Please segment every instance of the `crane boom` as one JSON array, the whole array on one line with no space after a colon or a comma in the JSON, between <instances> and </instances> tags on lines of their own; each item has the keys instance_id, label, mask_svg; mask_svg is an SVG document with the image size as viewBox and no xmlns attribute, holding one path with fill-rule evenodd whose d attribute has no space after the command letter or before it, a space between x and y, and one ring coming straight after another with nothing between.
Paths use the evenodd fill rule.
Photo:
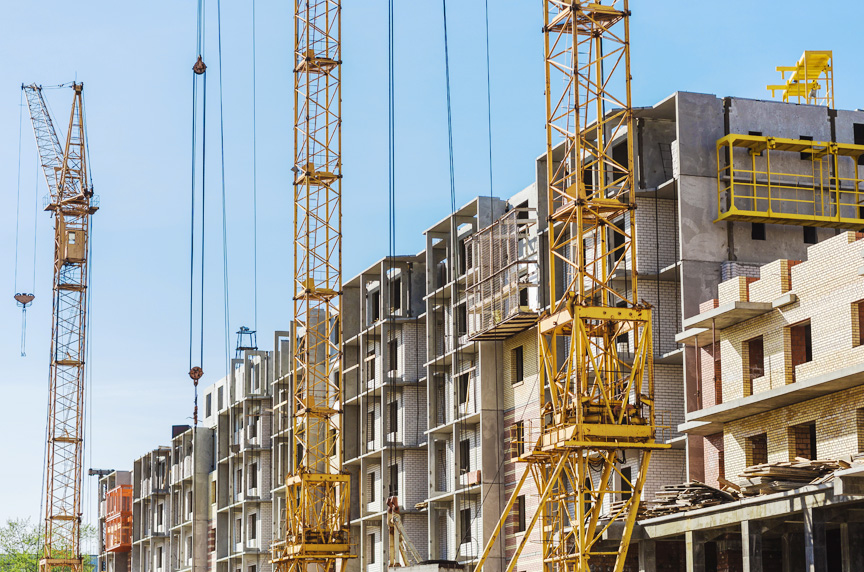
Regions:
<instances>
[{"instance_id":1,"label":"crane boom","mask_svg":"<svg viewBox=\"0 0 864 572\"><path fill-rule=\"evenodd\" d=\"M272 559L276 572L333 572L351 556L348 521L350 480L342 465L342 341L341 114L341 3L337 0L294 0L294 188L294 316L297 340L293 367L292 416L292 469L286 480L286 498L285 541L273 547Z\"/></svg>"},{"instance_id":2,"label":"crane boom","mask_svg":"<svg viewBox=\"0 0 864 572\"><path fill-rule=\"evenodd\" d=\"M54 236L53 308L50 365L43 552L39 562L40 572L78 572L83 569L80 541L84 395L84 375L86 348L87 294L90 218L97 209L88 177L83 102L83 84L73 83L74 96L65 146L61 146L39 85L24 86L42 166L49 189L49 203L46 207L55 217Z\"/></svg>"}]
</instances>

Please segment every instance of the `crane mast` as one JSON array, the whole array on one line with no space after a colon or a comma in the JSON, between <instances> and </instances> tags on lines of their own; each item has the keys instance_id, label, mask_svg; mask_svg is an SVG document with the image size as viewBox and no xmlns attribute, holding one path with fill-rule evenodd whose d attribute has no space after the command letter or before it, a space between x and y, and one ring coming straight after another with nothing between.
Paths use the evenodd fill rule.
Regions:
<instances>
[{"instance_id":1,"label":"crane mast","mask_svg":"<svg viewBox=\"0 0 864 572\"><path fill-rule=\"evenodd\" d=\"M339 0L294 0L294 181L294 311L296 346L293 368L292 413L292 469L286 480L285 541L273 547L272 560L278 572L332 572L350 556L349 525L350 476L343 472L341 366L342 362L341 159L341 5Z\"/></svg>"},{"instance_id":2,"label":"crane mast","mask_svg":"<svg viewBox=\"0 0 864 572\"><path fill-rule=\"evenodd\" d=\"M53 303L46 471L43 551L39 563L40 572L79 572L83 568L80 543L84 397L84 378L86 347L88 259L90 219L97 209L88 177L83 102L83 84L73 83L74 96L65 145L61 146L40 87L36 85L21 86L25 91L42 167L49 190L49 200L46 209L55 217L54 236Z\"/></svg>"},{"instance_id":3,"label":"crane mast","mask_svg":"<svg viewBox=\"0 0 864 572\"><path fill-rule=\"evenodd\" d=\"M539 320L540 396L541 413L524 438L528 451L518 458L526 467L475 569L479 572L530 474L539 494L539 504L505 571L513 572L537 522L542 519L540 530L545 571L589 572L591 565L622 572L652 451L670 447L656 442L651 309L637 296L636 237L630 80L629 11L627 0L543 0L547 145L546 162L548 217L547 254L550 309ZM622 536L616 547L604 546L603 536L614 521L623 520ZM624 461L630 465L630 472L622 471Z\"/></svg>"}]
</instances>

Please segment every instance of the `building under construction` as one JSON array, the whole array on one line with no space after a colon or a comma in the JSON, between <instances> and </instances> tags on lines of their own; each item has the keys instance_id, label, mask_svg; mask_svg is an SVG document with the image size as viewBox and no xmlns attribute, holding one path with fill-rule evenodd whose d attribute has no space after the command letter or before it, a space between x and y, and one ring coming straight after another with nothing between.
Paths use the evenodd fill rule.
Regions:
<instances>
[{"instance_id":1,"label":"building under construction","mask_svg":"<svg viewBox=\"0 0 864 572\"><path fill-rule=\"evenodd\" d=\"M612 155L627 163L632 144L635 207L622 216L621 228L635 227L639 256L609 254L618 290L627 293L635 269L641 302L652 308L652 357L658 442L670 448L654 452L642 495L648 511L639 515L625 569L647 571L861 570L861 537L856 521L862 490L853 456L864 449L859 348L864 291L858 235L845 231L864 228L859 166L864 149L864 113L823 106L678 92L652 106L633 109L633 131L609 133ZM426 247L420 253L383 258L343 284L343 466L351 476L352 570L378 572L399 561L388 543L388 498L397 497L406 533L423 558L476 565L527 465L516 460L535 444L541 413L537 319L549 307L547 161L545 154L524 168L536 173L535 182L507 198L478 197L425 230ZM108 531L120 508L102 503L103 569L115 572L268 572L271 546L285 542L286 478L293 469L291 393L297 333L293 325L274 335L273 351L246 351L227 377L204 391L203 426L174 434L171 446L153 450L134 463L131 479L122 472L102 478L106 498L132 484L132 538L118 545ZM538 491L528 482L515 500L502 533L483 568L502 572L538 508ZM639 459L626 453L617 459L616 494L607 495L603 511L612 516L639 469ZM686 512L667 508L674 485L699 480L717 491L711 504L680 500ZM543 558L539 528L520 556L520 570L540 569ZM633 360L636 342L626 330L614 340L620 360ZM611 546L619 542L621 523L610 523L602 537ZM836 463L789 467L798 458ZM605 241L613 245L623 235L610 231ZM797 471L814 479L786 478Z\"/></svg>"}]
</instances>

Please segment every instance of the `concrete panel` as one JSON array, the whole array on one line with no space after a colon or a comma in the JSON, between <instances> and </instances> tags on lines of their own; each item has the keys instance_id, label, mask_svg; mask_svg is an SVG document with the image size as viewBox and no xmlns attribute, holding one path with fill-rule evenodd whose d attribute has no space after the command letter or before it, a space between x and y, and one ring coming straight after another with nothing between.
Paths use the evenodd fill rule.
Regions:
<instances>
[{"instance_id":1,"label":"concrete panel","mask_svg":"<svg viewBox=\"0 0 864 572\"><path fill-rule=\"evenodd\" d=\"M716 158L716 141L724 135L723 101L714 95L683 92L676 92L677 110L677 137L679 152L679 163L678 170L682 176L689 175L715 178L717 173Z\"/></svg>"},{"instance_id":2,"label":"concrete panel","mask_svg":"<svg viewBox=\"0 0 864 572\"><path fill-rule=\"evenodd\" d=\"M726 223L714 224L717 214L717 190L716 173L709 176L690 176L682 175L679 181L679 216L681 257L685 260L696 260L722 262L728 259Z\"/></svg>"},{"instance_id":3,"label":"concrete panel","mask_svg":"<svg viewBox=\"0 0 864 572\"><path fill-rule=\"evenodd\" d=\"M739 98L730 98L729 117L729 132L743 134L753 131L761 132L765 136L798 139L803 135L810 136L817 141L830 141L831 133L827 107L819 106L790 104L777 101L768 101Z\"/></svg>"}]
</instances>

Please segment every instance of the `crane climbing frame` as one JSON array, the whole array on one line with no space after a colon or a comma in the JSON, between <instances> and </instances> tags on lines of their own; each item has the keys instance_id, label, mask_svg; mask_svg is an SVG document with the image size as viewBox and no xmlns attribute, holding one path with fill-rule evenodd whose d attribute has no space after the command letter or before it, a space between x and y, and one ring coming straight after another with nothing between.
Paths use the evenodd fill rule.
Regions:
<instances>
[{"instance_id":1,"label":"crane climbing frame","mask_svg":"<svg viewBox=\"0 0 864 572\"><path fill-rule=\"evenodd\" d=\"M21 86L25 91L42 167L49 190L47 209L55 218L52 327L45 495L44 542L39 565L40 572L80 572L83 568L80 541L82 460L83 455L84 379L86 347L87 300L90 218L99 209L88 178L82 83L73 83L74 96L65 145L61 146L40 87L36 85Z\"/></svg>"},{"instance_id":2,"label":"crane climbing frame","mask_svg":"<svg viewBox=\"0 0 864 572\"><path fill-rule=\"evenodd\" d=\"M294 196L294 310L296 347L293 370L292 413L293 467L286 481L285 540L273 546L271 556L276 572L333 572L350 557L349 526L350 476L343 471L341 366L342 360L342 327L340 318L342 309L341 148L341 3L337 0L294 0Z\"/></svg>"}]
</instances>

